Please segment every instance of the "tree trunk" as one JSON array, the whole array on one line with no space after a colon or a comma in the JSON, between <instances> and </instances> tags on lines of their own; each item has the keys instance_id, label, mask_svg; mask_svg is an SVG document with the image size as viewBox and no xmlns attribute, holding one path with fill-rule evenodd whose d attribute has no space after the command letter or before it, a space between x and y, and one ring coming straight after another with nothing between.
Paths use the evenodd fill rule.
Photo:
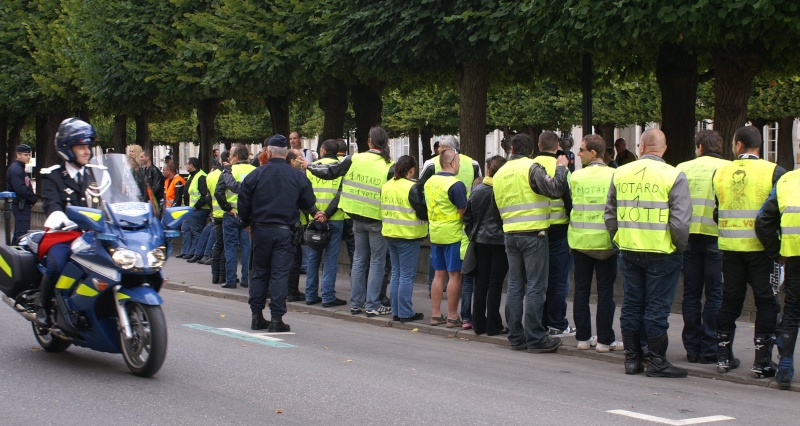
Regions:
<instances>
[{"instance_id":1,"label":"tree trunk","mask_svg":"<svg viewBox=\"0 0 800 426\"><path fill-rule=\"evenodd\" d=\"M0 158L4 159L4 161L0 161L0 190L5 191L6 189L6 177L7 167L14 161L15 157L12 155L13 151L9 149L8 138L7 140L9 117L2 114L0 117Z\"/></svg>"},{"instance_id":2,"label":"tree trunk","mask_svg":"<svg viewBox=\"0 0 800 426\"><path fill-rule=\"evenodd\" d=\"M322 133L319 140L335 139L344 137L344 121L347 109L347 86L342 80L335 80L333 84L327 87L318 101L318 105L324 113L324 121Z\"/></svg>"},{"instance_id":3,"label":"tree trunk","mask_svg":"<svg viewBox=\"0 0 800 426\"><path fill-rule=\"evenodd\" d=\"M135 116L136 128L136 144L142 147L143 150L152 154L152 141L150 136L149 125L150 118L149 111L146 110Z\"/></svg>"},{"instance_id":4,"label":"tree trunk","mask_svg":"<svg viewBox=\"0 0 800 426\"><path fill-rule=\"evenodd\" d=\"M668 147L663 160L672 165L694 158L695 111L696 106L698 79L697 58L695 54L686 50L683 46L670 43L663 43L660 48L656 71L656 75L662 99L661 106L662 120L661 129L666 137Z\"/></svg>"},{"instance_id":5,"label":"tree trunk","mask_svg":"<svg viewBox=\"0 0 800 426\"><path fill-rule=\"evenodd\" d=\"M765 60L764 48L761 44L754 46L742 46L722 48L713 51L712 59L715 70L714 97L714 128L722 137L724 158L733 159L732 144L733 138L736 130L745 125L747 118L747 108L754 77L758 74Z\"/></svg>"},{"instance_id":6,"label":"tree trunk","mask_svg":"<svg viewBox=\"0 0 800 426\"><path fill-rule=\"evenodd\" d=\"M758 118L754 119L750 120L752 126L753 126L759 129L763 129L764 125L765 127L769 121L775 121L773 120L768 120L764 118Z\"/></svg>"},{"instance_id":7,"label":"tree trunk","mask_svg":"<svg viewBox=\"0 0 800 426\"><path fill-rule=\"evenodd\" d=\"M487 95L490 78L490 71L491 63L485 59L476 59L459 65L456 72L459 94L459 128L461 153L477 160L480 165L486 156L486 121Z\"/></svg>"},{"instance_id":8,"label":"tree trunk","mask_svg":"<svg viewBox=\"0 0 800 426\"><path fill-rule=\"evenodd\" d=\"M351 95L353 108L355 116L356 130L355 132L356 142L359 152L364 152L368 150L368 137L369 131L372 127L381 125L382 119L382 111L383 105L381 95L386 83L376 78L372 78L366 83L359 83L351 87Z\"/></svg>"},{"instance_id":9,"label":"tree trunk","mask_svg":"<svg viewBox=\"0 0 800 426\"><path fill-rule=\"evenodd\" d=\"M794 145L792 135L794 121L794 117L783 117L778 120L777 159L777 164L788 171L794 170L795 159L794 158Z\"/></svg>"},{"instance_id":10,"label":"tree trunk","mask_svg":"<svg viewBox=\"0 0 800 426\"><path fill-rule=\"evenodd\" d=\"M198 129L200 140L199 158L201 162L201 168L204 170L209 170L212 163L213 152L212 147L215 140L215 120L218 110L220 99L216 98L204 99L197 102L197 114L199 122Z\"/></svg>"},{"instance_id":11,"label":"tree trunk","mask_svg":"<svg viewBox=\"0 0 800 426\"><path fill-rule=\"evenodd\" d=\"M596 133L603 137L605 143L607 147L614 147L614 135L615 125L611 123L597 123L594 125L595 129L595 133Z\"/></svg>"},{"instance_id":12,"label":"tree trunk","mask_svg":"<svg viewBox=\"0 0 800 426\"><path fill-rule=\"evenodd\" d=\"M9 165L15 158L16 147L19 146L20 142L21 133L27 121L27 116L23 115L17 117L11 122L10 129L8 129L8 135L7 139L2 139L2 143L0 144L6 151ZM4 190L6 186L5 176L6 177L7 168L2 168L0 172L3 176L0 176L0 188ZM0 130L0 135L5 136L7 132ZM0 155L4 154L1 151Z\"/></svg>"},{"instance_id":13,"label":"tree trunk","mask_svg":"<svg viewBox=\"0 0 800 426\"><path fill-rule=\"evenodd\" d=\"M53 142L60 123L65 119L71 116L70 111L66 110L48 113L36 114L35 132L36 136L36 151L37 165L35 174L37 182L41 182L39 174L42 168L48 167L64 162L56 152L55 147ZM37 195L41 196L42 185L37 185L36 190Z\"/></svg>"},{"instance_id":14,"label":"tree trunk","mask_svg":"<svg viewBox=\"0 0 800 426\"><path fill-rule=\"evenodd\" d=\"M180 142L170 144L170 154L172 158L172 161L175 165L177 171L180 171L181 166L185 163L185 159L180 158Z\"/></svg>"},{"instance_id":15,"label":"tree trunk","mask_svg":"<svg viewBox=\"0 0 800 426\"><path fill-rule=\"evenodd\" d=\"M413 157L418 160L420 158L419 155L420 150L419 148L420 130L417 128L413 128L409 130L409 155ZM417 177L419 174L419 167L416 167L414 177Z\"/></svg>"},{"instance_id":16,"label":"tree trunk","mask_svg":"<svg viewBox=\"0 0 800 426\"><path fill-rule=\"evenodd\" d=\"M112 147L116 153L126 153L127 141L127 114L119 114L114 116L114 120L112 140Z\"/></svg>"},{"instance_id":17,"label":"tree trunk","mask_svg":"<svg viewBox=\"0 0 800 426\"><path fill-rule=\"evenodd\" d=\"M422 152L422 158L419 159L420 166L426 161L432 157L432 146L431 141L434 135L433 126L429 123L424 127L422 128L420 134L421 138Z\"/></svg>"},{"instance_id":18,"label":"tree trunk","mask_svg":"<svg viewBox=\"0 0 800 426\"><path fill-rule=\"evenodd\" d=\"M265 104L270 114L272 126L273 134L278 134L283 135L288 138L290 131L290 118L289 114L290 104L290 100L289 96L269 96L264 98Z\"/></svg>"}]
</instances>

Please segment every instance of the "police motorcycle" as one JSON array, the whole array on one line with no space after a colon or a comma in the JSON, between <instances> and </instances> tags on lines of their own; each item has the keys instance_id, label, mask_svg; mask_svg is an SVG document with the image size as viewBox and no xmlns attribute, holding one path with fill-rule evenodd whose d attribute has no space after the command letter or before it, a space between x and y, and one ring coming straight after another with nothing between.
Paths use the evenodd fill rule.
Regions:
<instances>
[{"instance_id":1,"label":"police motorcycle","mask_svg":"<svg viewBox=\"0 0 800 426\"><path fill-rule=\"evenodd\" d=\"M162 268L168 256L169 239L180 236L178 229L192 207L177 207L166 209L160 222L156 217L156 209L143 176L134 172L137 168L125 154L107 154L92 159L86 167L93 173L95 183L85 193L92 207L67 206L65 213L57 212L50 215L45 225L46 232L39 231L26 234L17 246L0 246L0 287L2 300L33 324L34 336L43 349L49 352L61 352L74 345L109 353L121 353L128 368L136 376L149 377L158 372L165 359L167 347L167 328L158 293L165 281ZM71 257L56 282L48 327L36 326L35 313L42 274L46 272L45 256L51 243L71 241Z\"/></svg>"}]
</instances>

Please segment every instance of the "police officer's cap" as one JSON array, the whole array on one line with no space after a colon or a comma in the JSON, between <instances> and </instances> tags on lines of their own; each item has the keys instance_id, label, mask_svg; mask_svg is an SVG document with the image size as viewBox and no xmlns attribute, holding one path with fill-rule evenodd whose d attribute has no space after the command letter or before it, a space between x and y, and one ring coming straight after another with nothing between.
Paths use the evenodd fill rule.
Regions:
<instances>
[{"instance_id":1,"label":"police officer's cap","mask_svg":"<svg viewBox=\"0 0 800 426\"><path fill-rule=\"evenodd\" d=\"M25 144L21 144L16 147L16 152L19 153L30 153L32 152L32 148L29 145Z\"/></svg>"},{"instance_id":2,"label":"police officer's cap","mask_svg":"<svg viewBox=\"0 0 800 426\"><path fill-rule=\"evenodd\" d=\"M273 146L283 148L287 148L288 146L287 140L283 135L277 134L268 139L267 144L269 146Z\"/></svg>"}]
</instances>

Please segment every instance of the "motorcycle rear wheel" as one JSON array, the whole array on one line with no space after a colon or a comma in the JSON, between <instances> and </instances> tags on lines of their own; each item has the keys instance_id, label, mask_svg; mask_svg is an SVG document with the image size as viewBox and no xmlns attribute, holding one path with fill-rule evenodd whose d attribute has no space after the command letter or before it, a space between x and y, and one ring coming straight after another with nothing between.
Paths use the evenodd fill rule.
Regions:
<instances>
[{"instance_id":1,"label":"motorcycle rear wheel","mask_svg":"<svg viewBox=\"0 0 800 426\"><path fill-rule=\"evenodd\" d=\"M123 356L127 366L133 374L142 377L150 377L157 373L165 360L167 345L167 334L166 323L161 306L144 305L136 302L130 302L124 305L130 321L133 339L126 339L124 333L120 331L120 340Z\"/></svg>"},{"instance_id":2,"label":"motorcycle rear wheel","mask_svg":"<svg viewBox=\"0 0 800 426\"><path fill-rule=\"evenodd\" d=\"M36 339L39 344L45 351L54 353L63 352L71 346L71 342L59 338L52 335L48 329L45 334L40 334L39 329L36 324L32 324L33 332Z\"/></svg>"}]
</instances>

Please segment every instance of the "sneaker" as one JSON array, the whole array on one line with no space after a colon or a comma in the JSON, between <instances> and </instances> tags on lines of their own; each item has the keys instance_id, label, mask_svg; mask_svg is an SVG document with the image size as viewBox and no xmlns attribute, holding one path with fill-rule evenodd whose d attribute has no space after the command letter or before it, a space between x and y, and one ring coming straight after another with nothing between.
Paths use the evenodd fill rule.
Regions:
<instances>
[{"instance_id":1,"label":"sneaker","mask_svg":"<svg viewBox=\"0 0 800 426\"><path fill-rule=\"evenodd\" d=\"M552 336L558 336L556 337L569 336L573 335L576 333L576 329L569 326L565 329L559 329L551 327L549 327L548 335Z\"/></svg>"},{"instance_id":2,"label":"sneaker","mask_svg":"<svg viewBox=\"0 0 800 426\"><path fill-rule=\"evenodd\" d=\"M350 309L351 315L359 315L363 313L363 310L360 308L353 308L351 307Z\"/></svg>"},{"instance_id":3,"label":"sneaker","mask_svg":"<svg viewBox=\"0 0 800 426\"><path fill-rule=\"evenodd\" d=\"M551 353L556 351L562 342L560 338L556 337L546 337L545 341L534 347L529 347L527 350L528 353L534 353L538 354L543 353Z\"/></svg>"},{"instance_id":4,"label":"sneaker","mask_svg":"<svg viewBox=\"0 0 800 426\"><path fill-rule=\"evenodd\" d=\"M621 351L625 349L622 342L615 341L610 344L606 345L607 344L597 343L596 348L596 352L600 353L604 353L612 351Z\"/></svg>"},{"instance_id":5,"label":"sneaker","mask_svg":"<svg viewBox=\"0 0 800 426\"><path fill-rule=\"evenodd\" d=\"M471 321L464 321L461 326L463 330L468 330L473 328Z\"/></svg>"},{"instance_id":6,"label":"sneaker","mask_svg":"<svg viewBox=\"0 0 800 426\"><path fill-rule=\"evenodd\" d=\"M582 341L578 341L577 344L577 349L580 350L587 350L598 345L596 336L594 336L588 340Z\"/></svg>"},{"instance_id":7,"label":"sneaker","mask_svg":"<svg viewBox=\"0 0 800 426\"><path fill-rule=\"evenodd\" d=\"M381 306L380 308L376 309L367 309L366 312L366 316L369 317L373 317L381 315L390 315L392 312L391 307L389 307Z\"/></svg>"}]
</instances>

